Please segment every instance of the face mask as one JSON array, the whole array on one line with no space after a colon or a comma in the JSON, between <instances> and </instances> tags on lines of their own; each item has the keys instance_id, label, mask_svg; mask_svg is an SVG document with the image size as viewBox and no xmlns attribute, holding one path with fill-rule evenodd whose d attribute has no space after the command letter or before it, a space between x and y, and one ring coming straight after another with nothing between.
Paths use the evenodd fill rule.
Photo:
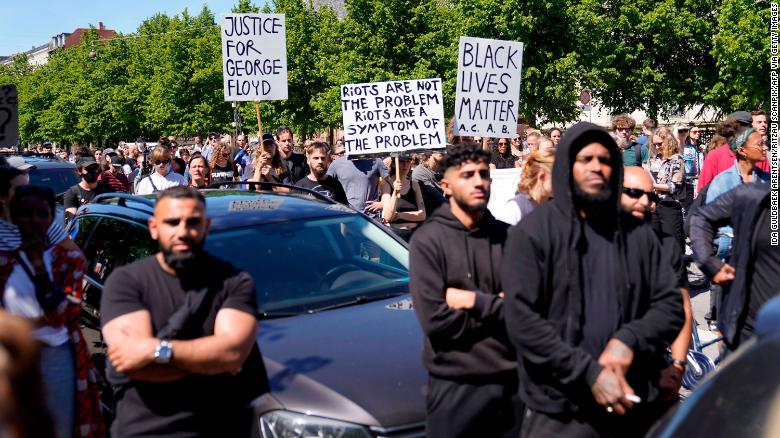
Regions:
<instances>
[{"instance_id":1,"label":"face mask","mask_svg":"<svg viewBox=\"0 0 780 438\"><path fill-rule=\"evenodd\" d=\"M94 183L96 182L98 177L97 173L90 172L86 174L82 174L82 178L88 183Z\"/></svg>"}]
</instances>

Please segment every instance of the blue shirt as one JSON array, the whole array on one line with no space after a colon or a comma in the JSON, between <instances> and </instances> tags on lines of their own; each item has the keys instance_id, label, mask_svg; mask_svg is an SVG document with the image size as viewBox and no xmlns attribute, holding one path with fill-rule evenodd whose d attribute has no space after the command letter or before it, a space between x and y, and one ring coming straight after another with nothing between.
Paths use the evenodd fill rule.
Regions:
<instances>
[{"instance_id":1,"label":"blue shirt","mask_svg":"<svg viewBox=\"0 0 780 438\"><path fill-rule=\"evenodd\" d=\"M716 176L709 185L706 194L705 204L709 204L722 195L743 184L741 173L740 173L737 159L733 165ZM730 226L724 226L718 229L718 235L715 240L718 247L718 256L724 260L730 252L731 244L731 239L733 235L733 228ZM764 183L769 181L770 174L761 170L760 168L754 167L751 177L750 183Z\"/></svg>"}]
</instances>

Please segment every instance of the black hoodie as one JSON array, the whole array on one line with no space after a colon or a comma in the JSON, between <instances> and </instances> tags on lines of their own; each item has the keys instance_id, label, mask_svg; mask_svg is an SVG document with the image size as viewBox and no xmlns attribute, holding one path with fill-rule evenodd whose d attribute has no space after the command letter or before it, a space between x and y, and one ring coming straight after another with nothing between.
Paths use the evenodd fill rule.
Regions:
<instances>
[{"instance_id":1,"label":"black hoodie","mask_svg":"<svg viewBox=\"0 0 780 438\"><path fill-rule=\"evenodd\" d=\"M553 173L554 199L538 208L510 231L503 260L502 281L506 295L504 304L508 334L518 353L521 396L531 409L552 414L578 411L582 408L596 408L590 389L602 368L593 356L581 348L584 306L580 270L582 221L574 204L572 169L576 154L589 143L599 142L610 150L612 173L610 180L612 195L601 211L598 220L614 231L611 240L617 247L619 264L616 278L618 290L609 292L618 296L618 330L612 335L634 351L633 363L627 374L628 382L645 403L658 398L657 380L659 371L666 366L663 355L682 327L684 316L681 295L676 286L669 261L663 259L660 245L651 228L621 210L620 191L622 184L622 156L616 144L604 129L589 123L579 123L566 132L557 149Z\"/></svg>"},{"instance_id":2,"label":"black hoodie","mask_svg":"<svg viewBox=\"0 0 780 438\"><path fill-rule=\"evenodd\" d=\"M504 382L507 376L503 373L516 371L515 354L506 334L503 313L503 300L497 295L501 292L500 271L501 258L509 226L498 221L488 211L474 229L467 229L452 213L448 203L438 208L425 224L412 237L410 255L410 289L416 314L425 334L423 363L433 376L453 379ZM467 311L449 308L444 297L448 286L477 292L474 308Z\"/></svg>"}]
</instances>

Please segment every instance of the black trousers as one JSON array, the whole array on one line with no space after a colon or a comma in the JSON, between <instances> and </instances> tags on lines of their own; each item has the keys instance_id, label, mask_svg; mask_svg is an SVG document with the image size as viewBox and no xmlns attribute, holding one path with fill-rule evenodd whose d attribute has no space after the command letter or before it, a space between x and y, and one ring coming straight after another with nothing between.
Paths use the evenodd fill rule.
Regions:
<instances>
[{"instance_id":1,"label":"black trousers","mask_svg":"<svg viewBox=\"0 0 780 438\"><path fill-rule=\"evenodd\" d=\"M685 254L685 238L683 224L683 216L682 205L678 202L667 200L662 200L657 205L656 213L653 218L653 226L659 226L666 233L674 237L681 251L681 254Z\"/></svg>"},{"instance_id":2,"label":"black trousers","mask_svg":"<svg viewBox=\"0 0 780 438\"><path fill-rule=\"evenodd\" d=\"M517 438L519 434L524 406L517 394L517 375L507 373L507 383L485 383L461 382L430 376L428 383L426 434L427 438L439 438L508 437Z\"/></svg>"},{"instance_id":3,"label":"black trousers","mask_svg":"<svg viewBox=\"0 0 780 438\"><path fill-rule=\"evenodd\" d=\"M601 407L593 407L587 411L576 414L566 413L568 414L553 415L527 409L522 421L521 438L626 438L643 437L653 424L670 408L676 403L675 401L654 403L643 406L637 405L623 417L608 413Z\"/></svg>"}]
</instances>

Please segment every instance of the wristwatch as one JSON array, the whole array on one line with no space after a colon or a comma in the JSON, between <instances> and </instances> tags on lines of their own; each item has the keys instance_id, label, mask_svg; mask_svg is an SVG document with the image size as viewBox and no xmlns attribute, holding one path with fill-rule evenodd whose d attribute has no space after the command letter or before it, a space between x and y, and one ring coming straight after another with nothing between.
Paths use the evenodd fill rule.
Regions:
<instances>
[{"instance_id":1,"label":"wristwatch","mask_svg":"<svg viewBox=\"0 0 780 438\"><path fill-rule=\"evenodd\" d=\"M672 362L672 364L681 368L682 368L683 372L686 369L687 365L687 361L685 361L678 359L673 359Z\"/></svg>"},{"instance_id":2,"label":"wristwatch","mask_svg":"<svg viewBox=\"0 0 780 438\"><path fill-rule=\"evenodd\" d=\"M161 340L159 344L156 346L154 354L154 362L161 364L165 364L169 363L172 357L173 353L172 344L166 340Z\"/></svg>"}]
</instances>

